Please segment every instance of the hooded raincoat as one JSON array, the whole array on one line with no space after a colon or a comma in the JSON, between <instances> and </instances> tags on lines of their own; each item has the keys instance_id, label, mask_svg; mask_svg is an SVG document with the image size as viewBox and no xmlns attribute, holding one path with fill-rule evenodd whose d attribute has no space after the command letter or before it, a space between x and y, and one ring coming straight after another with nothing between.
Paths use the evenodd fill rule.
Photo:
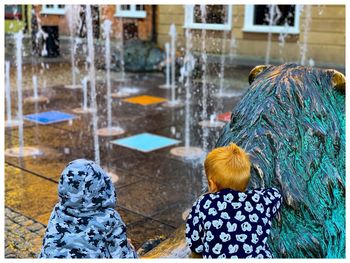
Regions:
<instances>
[{"instance_id":1,"label":"hooded raincoat","mask_svg":"<svg viewBox=\"0 0 350 263\"><path fill-rule=\"evenodd\" d=\"M114 209L116 205L116 190L109 177L104 170L92 161L83 159L79 159L69 163L62 173L59 181L58 192L60 200L55 206L51 215L44 238L41 252L38 258L136 258L137 254L130 245L127 240L126 231L126 227L117 211Z\"/></svg>"}]
</instances>

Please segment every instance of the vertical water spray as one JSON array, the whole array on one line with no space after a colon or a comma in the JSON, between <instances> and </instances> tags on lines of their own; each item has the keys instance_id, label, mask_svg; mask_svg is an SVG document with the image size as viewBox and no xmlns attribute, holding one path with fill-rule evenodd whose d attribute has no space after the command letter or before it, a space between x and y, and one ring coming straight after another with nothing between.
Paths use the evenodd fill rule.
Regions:
<instances>
[{"instance_id":1,"label":"vertical water spray","mask_svg":"<svg viewBox=\"0 0 350 263\"><path fill-rule=\"evenodd\" d=\"M202 117L202 121L204 121L207 117L207 98L208 94L207 87L207 75L206 77L207 71L207 65L206 42L206 31L203 27L201 35L201 37L202 44L201 49L202 55L201 53L202 63ZM203 145L202 148L205 154L208 152L208 141L209 131L207 127L202 126L202 141ZM201 14L201 20L202 24L206 24L206 8L205 4L200 6ZM206 176L204 170L201 172L203 173L202 178L202 192L205 192L207 188L207 181Z\"/></svg>"},{"instance_id":2,"label":"vertical water spray","mask_svg":"<svg viewBox=\"0 0 350 263\"><path fill-rule=\"evenodd\" d=\"M98 122L96 96L95 70L94 57L94 53L93 30L93 22L92 17L91 6L90 5L86 5L86 22L87 32L88 52L88 56L90 64L89 67L89 76L91 88L91 106L93 110L92 115L93 113L93 135L94 143L95 157L95 161L99 166L100 162L99 141L99 140L97 132L98 126Z\"/></svg>"},{"instance_id":3,"label":"vertical water spray","mask_svg":"<svg viewBox=\"0 0 350 263\"><path fill-rule=\"evenodd\" d=\"M184 77L186 77L185 87L186 91L185 110L185 147L189 149L190 143L190 98L191 100L190 86L191 74L194 67L194 59L191 53L192 43L192 35L189 29L187 28L185 33L186 39L186 53L184 61L185 72Z\"/></svg>"},{"instance_id":4,"label":"vertical water spray","mask_svg":"<svg viewBox=\"0 0 350 263\"><path fill-rule=\"evenodd\" d=\"M204 121L207 117L207 99L208 95L207 84L207 64L206 43L206 29L202 29L201 36L201 48L202 70L202 121ZM208 141L208 130L207 128L203 126L202 131L202 138L203 148L204 152L207 152L208 144L207 139ZM202 24L206 24L206 8L205 4L200 6L201 14L201 20Z\"/></svg>"},{"instance_id":5,"label":"vertical water spray","mask_svg":"<svg viewBox=\"0 0 350 263\"><path fill-rule=\"evenodd\" d=\"M183 106L183 103L179 100L176 99L176 90L175 92L176 87L176 83L175 78L176 80L176 55L176 36L177 36L175 24L171 24L169 32L169 36L171 37L170 45L171 67L171 84L170 82L171 90L171 100L163 104L163 106L168 107L179 107ZM162 87L167 89L166 85Z\"/></svg>"},{"instance_id":6,"label":"vertical water spray","mask_svg":"<svg viewBox=\"0 0 350 263\"><path fill-rule=\"evenodd\" d=\"M229 50L229 56L231 61L236 57L237 53L237 41L235 36L234 31L231 31L230 45Z\"/></svg>"},{"instance_id":7,"label":"vertical water spray","mask_svg":"<svg viewBox=\"0 0 350 263\"><path fill-rule=\"evenodd\" d=\"M86 76L82 79L83 93L83 111L88 111L87 100L88 100L87 97L87 85L88 77Z\"/></svg>"},{"instance_id":8,"label":"vertical water spray","mask_svg":"<svg viewBox=\"0 0 350 263\"><path fill-rule=\"evenodd\" d=\"M18 147L6 149L5 154L6 156L15 157L19 157L21 158L27 156L41 155L42 153L38 148L34 147L24 147L24 139L23 118L23 114L22 81L22 59L23 33L24 32L20 31L14 35L16 47L16 63L17 75L17 79L18 103L18 109L17 113L18 123ZM22 158L19 165L22 166Z\"/></svg>"},{"instance_id":9,"label":"vertical water spray","mask_svg":"<svg viewBox=\"0 0 350 263\"><path fill-rule=\"evenodd\" d=\"M81 84L83 96L81 107L73 109L73 113L74 112L78 114L88 114L93 113L96 109L92 107L92 99L90 96L90 107L88 107L88 88L89 76L86 76L81 79ZM90 91L91 96L92 95L92 91Z\"/></svg>"},{"instance_id":10,"label":"vertical water spray","mask_svg":"<svg viewBox=\"0 0 350 263\"><path fill-rule=\"evenodd\" d=\"M219 96L220 98L223 97L224 83L224 77L225 63L225 59L226 53L225 55L226 45L227 35L227 31L223 31L223 35L221 56L220 75L219 93Z\"/></svg>"},{"instance_id":11,"label":"vertical water spray","mask_svg":"<svg viewBox=\"0 0 350 263\"><path fill-rule=\"evenodd\" d=\"M308 34L310 29L311 17L311 5L307 5L303 8L305 11L305 19L304 24L303 43L301 47L301 65L305 65L306 61L306 58L308 50L308 45L307 47L308 41Z\"/></svg>"},{"instance_id":12,"label":"vertical water spray","mask_svg":"<svg viewBox=\"0 0 350 263\"><path fill-rule=\"evenodd\" d=\"M10 76L10 63L11 62L7 61L5 63L5 86L6 100L6 104L7 122L10 126L12 122L11 101L11 95Z\"/></svg>"},{"instance_id":13,"label":"vertical water spray","mask_svg":"<svg viewBox=\"0 0 350 263\"><path fill-rule=\"evenodd\" d=\"M104 33L105 37L105 55L106 75L107 95L107 127L110 129L112 126L112 118L111 101L112 103L111 96L111 90L110 69L110 63L111 65L110 58L111 57L110 50L110 35L112 22L109 20L105 20L102 26L103 26Z\"/></svg>"},{"instance_id":14,"label":"vertical water spray","mask_svg":"<svg viewBox=\"0 0 350 263\"><path fill-rule=\"evenodd\" d=\"M38 97L38 87L37 76L35 75L32 76L33 87L34 95L34 99L37 99Z\"/></svg>"},{"instance_id":15,"label":"vertical water spray","mask_svg":"<svg viewBox=\"0 0 350 263\"><path fill-rule=\"evenodd\" d=\"M190 147L190 135L191 113L190 109L191 99L191 83L192 73L195 66L195 61L194 57L191 52L192 46L192 35L188 27L185 32L186 42L186 50L183 67L181 68L180 73L181 75L179 80L185 87L186 92L185 107L185 143L184 147L175 147L170 150L171 154L187 159L191 160L200 158L203 154L202 148L194 147Z\"/></svg>"},{"instance_id":16,"label":"vertical water spray","mask_svg":"<svg viewBox=\"0 0 350 263\"><path fill-rule=\"evenodd\" d=\"M76 84L76 73L75 56L77 45L76 46L75 31L76 27L78 23L78 16L79 12L77 6L73 5L67 5L66 13L67 13L68 24L70 35L71 53L71 57L72 77L72 85L67 85L67 87L76 88L80 88L80 84L78 87Z\"/></svg>"},{"instance_id":17,"label":"vertical water spray","mask_svg":"<svg viewBox=\"0 0 350 263\"><path fill-rule=\"evenodd\" d=\"M106 136L119 135L125 132L124 131L123 129L117 126L116 127L112 127L112 104L111 81L110 72L111 64L110 37L112 22L109 20L105 20L102 27L103 27L105 39L105 55L106 75L107 97L107 126L106 128L102 128L97 131L97 134L101 136Z\"/></svg>"},{"instance_id":18,"label":"vertical water spray","mask_svg":"<svg viewBox=\"0 0 350 263\"><path fill-rule=\"evenodd\" d=\"M170 45L167 41L167 43L165 43L166 59L166 86L169 87L170 87Z\"/></svg>"},{"instance_id":19,"label":"vertical water spray","mask_svg":"<svg viewBox=\"0 0 350 263\"><path fill-rule=\"evenodd\" d=\"M123 19L121 16L120 21L119 39L119 45L120 59L121 73L121 77L120 81L124 81L126 80L125 75L125 69L124 52L124 34L123 23Z\"/></svg>"},{"instance_id":20,"label":"vertical water spray","mask_svg":"<svg viewBox=\"0 0 350 263\"><path fill-rule=\"evenodd\" d=\"M165 65L166 69L165 74L165 80L166 78L165 84L163 84L159 85L159 88L162 88L167 89L172 88L170 81L170 65L171 61L170 54L170 45L168 41L164 46L165 48Z\"/></svg>"},{"instance_id":21,"label":"vertical water spray","mask_svg":"<svg viewBox=\"0 0 350 263\"><path fill-rule=\"evenodd\" d=\"M38 79L36 75L34 75L32 76L33 92L33 96L25 98L24 101L26 103L35 103L37 107L37 103L41 103L48 102L49 100L48 98L42 95L39 96L38 87Z\"/></svg>"},{"instance_id":22,"label":"vertical water spray","mask_svg":"<svg viewBox=\"0 0 350 263\"><path fill-rule=\"evenodd\" d=\"M282 15L282 14L277 5L269 5L269 11L268 20L270 31L269 29L267 45L266 51L265 62L266 65L269 64L270 58L271 48L272 40L271 42L272 34L272 27L275 25Z\"/></svg>"},{"instance_id":23,"label":"vertical water spray","mask_svg":"<svg viewBox=\"0 0 350 263\"><path fill-rule=\"evenodd\" d=\"M175 64L176 56L175 58L176 44L176 28L174 24L171 24L170 28L169 35L171 38L171 47L170 45L171 53L171 100L174 104L175 100L175 85L176 87L175 80Z\"/></svg>"},{"instance_id":24,"label":"vertical water spray","mask_svg":"<svg viewBox=\"0 0 350 263\"><path fill-rule=\"evenodd\" d=\"M271 48L271 42L272 34L271 30L269 30L268 35L267 45L265 59L265 65L267 65L269 64ZM269 11L268 20L270 29L272 28L274 21L275 10L274 5L269 5Z\"/></svg>"},{"instance_id":25,"label":"vertical water spray","mask_svg":"<svg viewBox=\"0 0 350 263\"><path fill-rule=\"evenodd\" d=\"M19 155L22 156L23 154L24 141L23 134L23 121L22 100L22 47L23 33L24 32L20 31L19 32L15 34L16 48L16 58L17 76L17 80L18 102L18 109L17 116L19 123L18 129L19 143Z\"/></svg>"}]
</instances>

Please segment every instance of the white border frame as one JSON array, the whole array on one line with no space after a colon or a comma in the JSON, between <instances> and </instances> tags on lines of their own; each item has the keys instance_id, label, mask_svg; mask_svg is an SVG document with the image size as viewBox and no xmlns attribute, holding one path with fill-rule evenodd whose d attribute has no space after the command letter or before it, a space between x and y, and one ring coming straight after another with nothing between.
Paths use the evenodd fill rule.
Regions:
<instances>
[{"instance_id":1,"label":"white border frame","mask_svg":"<svg viewBox=\"0 0 350 263\"><path fill-rule=\"evenodd\" d=\"M116 5L116 11L114 16L117 17L135 18L146 18L147 14L148 13L144 10L136 10L136 5L134 4L132 5L130 5L130 10L123 10L121 9L121 5Z\"/></svg>"},{"instance_id":2,"label":"white border frame","mask_svg":"<svg viewBox=\"0 0 350 263\"><path fill-rule=\"evenodd\" d=\"M215 30L226 31L230 31L232 28L232 12L233 6L231 5L227 5L228 7L228 18L226 23L224 24L209 24L198 23L194 23L194 5L185 5L184 28L197 29Z\"/></svg>"},{"instance_id":3,"label":"white border frame","mask_svg":"<svg viewBox=\"0 0 350 263\"><path fill-rule=\"evenodd\" d=\"M42 8L40 13L42 14L46 14L61 15L65 15L66 9L66 4L64 8L60 8L59 9L58 4L53 4L54 7L52 8L47 8L46 5L42 5Z\"/></svg>"},{"instance_id":4,"label":"white border frame","mask_svg":"<svg viewBox=\"0 0 350 263\"><path fill-rule=\"evenodd\" d=\"M279 26L259 25L255 25L253 24L254 14L254 5L246 5L245 8L244 26L242 30L243 32L264 33L280 33L295 34L299 34L300 32L299 24L300 20L300 5L296 5L295 11L294 22L294 26L284 27L286 26Z\"/></svg>"}]
</instances>

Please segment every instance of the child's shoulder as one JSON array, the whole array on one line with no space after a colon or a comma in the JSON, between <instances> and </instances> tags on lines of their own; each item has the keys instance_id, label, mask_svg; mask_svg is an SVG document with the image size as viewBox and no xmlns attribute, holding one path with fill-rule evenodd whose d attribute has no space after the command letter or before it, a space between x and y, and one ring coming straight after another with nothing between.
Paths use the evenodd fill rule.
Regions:
<instances>
[{"instance_id":1,"label":"child's shoulder","mask_svg":"<svg viewBox=\"0 0 350 263\"><path fill-rule=\"evenodd\" d=\"M281 194L279 189L275 187L271 187L267 188L259 188L251 189L245 192L249 195L258 195L256 194L263 196L272 196L270 195L277 197L281 197Z\"/></svg>"},{"instance_id":2,"label":"child's shoulder","mask_svg":"<svg viewBox=\"0 0 350 263\"><path fill-rule=\"evenodd\" d=\"M206 205L207 207L210 203L212 204L224 201L229 202L238 198L240 194L245 194L240 192L229 189L225 189L217 192L203 194L198 200L197 198L197 204L201 206Z\"/></svg>"}]
</instances>

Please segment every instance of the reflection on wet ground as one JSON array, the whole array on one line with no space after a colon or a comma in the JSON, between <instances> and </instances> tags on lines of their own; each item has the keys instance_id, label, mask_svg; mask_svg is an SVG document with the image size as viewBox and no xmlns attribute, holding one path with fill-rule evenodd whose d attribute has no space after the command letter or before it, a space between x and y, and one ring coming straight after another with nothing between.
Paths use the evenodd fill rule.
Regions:
<instances>
[{"instance_id":1,"label":"reflection on wet ground","mask_svg":"<svg viewBox=\"0 0 350 263\"><path fill-rule=\"evenodd\" d=\"M190 208L202 190L202 161L190 162L170 154L171 146L147 153L141 152L110 143L110 141L146 132L182 141L177 146L184 146L185 107L175 108L163 107L161 103L146 105L129 103L121 98L114 98L112 104L113 124L125 128L126 134L109 137L100 137L101 166L108 171L117 175L116 186L118 198L117 209L127 225L128 236L137 249L146 241L160 235L167 236L184 222L183 213ZM23 114L30 114L46 111L60 111L78 116L75 120L66 122L43 125L25 121L24 132L24 146L36 146L44 152L42 156L20 158L5 156L5 201L6 207L46 225L53 207L57 201L57 184L61 172L68 162L77 158L94 159L93 131L91 122L93 114L74 114L73 109L81 107L83 97L82 90L65 89L62 85L47 88L46 94L50 102L38 104L24 104ZM201 101L202 95L200 83L196 83L192 89L191 120L190 138L192 146L202 147L201 135L203 129L198 124L202 110ZM161 89L157 87L165 81L159 74L140 75L132 83L133 87L141 88L139 95L147 95L170 99L171 90ZM208 118L216 109L220 109L220 113L230 111L241 97L216 98L218 87L211 85L208 100ZM99 128L107 126L106 90L102 82L98 82L98 124ZM18 132L16 128L5 128L5 148L18 147ZM220 129L209 129L209 149L213 148L220 133ZM179 87L177 95L184 102L184 89ZM113 82L114 92L126 84L121 83L117 84ZM16 112L16 99L14 94L12 104L13 112ZM230 91L244 91L243 87L231 87ZM248 76L248 70L242 70L242 77ZM28 91L23 97L30 96Z\"/></svg>"}]
</instances>

